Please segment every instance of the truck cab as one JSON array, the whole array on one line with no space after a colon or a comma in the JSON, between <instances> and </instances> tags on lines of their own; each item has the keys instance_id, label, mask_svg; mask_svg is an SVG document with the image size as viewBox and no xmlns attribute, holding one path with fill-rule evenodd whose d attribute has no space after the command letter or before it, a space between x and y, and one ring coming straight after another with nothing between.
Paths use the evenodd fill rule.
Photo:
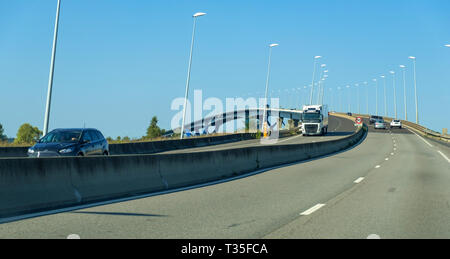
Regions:
<instances>
[{"instance_id":1,"label":"truck cab","mask_svg":"<svg viewBox=\"0 0 450 259\"><path fill-rule=\"evenodd\" d=\"M328 130L328 109L326 105L309 105L303 107L302 114L302 124L301 131L304 136L313 135L325 135Z\"/></svg>"}]
</instances>

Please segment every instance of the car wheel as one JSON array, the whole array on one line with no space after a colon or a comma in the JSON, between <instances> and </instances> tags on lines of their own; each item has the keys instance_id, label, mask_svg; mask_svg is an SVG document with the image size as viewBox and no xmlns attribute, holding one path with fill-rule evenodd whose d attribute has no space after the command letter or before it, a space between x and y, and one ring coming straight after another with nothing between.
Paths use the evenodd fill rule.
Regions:
<instances>
[{"instance_id":1,"label":"car wheel","mask_svg":"<svg viewBox=\"0 0 450 259\"><path fill-rule=\"evenodd\" d=\"M105 156L109 156L109 153L106 151L104 151L103 154Z\"/></svg>"},{"instance_id":2,"label":"car wheel","mask_svg":"<svg viewBox=\"0 0 450 259\"><path fill-rule=\"evenodd\" d=\"M76 155L79 157L84 157L84 154L81 152Z\"/></svg>"}]
</instances>

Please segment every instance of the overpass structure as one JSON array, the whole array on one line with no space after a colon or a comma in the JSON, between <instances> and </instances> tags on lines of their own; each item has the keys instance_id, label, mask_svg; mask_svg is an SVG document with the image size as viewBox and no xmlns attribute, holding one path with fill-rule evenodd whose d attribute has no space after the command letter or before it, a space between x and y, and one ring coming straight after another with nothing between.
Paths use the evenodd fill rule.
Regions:
<instances>
[{"instance_id":1,"label":"overpass structure","mask_svg":"<svg viewBox=\"0 0 450 259\"><path fill-rule=\"evenodd\" d=\"M219 128L227 123L235 121L240 119L244 119L245 125L249 125L250 119L256 119L258 123L256 125L256 130L260 130L262 127L264 112L264 107L259 108L253 108L241 109L205 117L200 120L194 121L188 124L186 124L184 128L190 130L190 132L195 132L200 133L204 131L206 132L210 132L210 128L214 128L211 132L219 132ZM293 109L267 108L267 120L269 123L271 118L277 121L276 124L271 125L272 129L277 125L281 128L282 123L284 119L290 119L293 123L292 127L297 127L301 119L302 111ZM181 127L172 130L177 133L181 131ZM247 131L249 130L247 127Z\"/></svg>"}]
</instances>

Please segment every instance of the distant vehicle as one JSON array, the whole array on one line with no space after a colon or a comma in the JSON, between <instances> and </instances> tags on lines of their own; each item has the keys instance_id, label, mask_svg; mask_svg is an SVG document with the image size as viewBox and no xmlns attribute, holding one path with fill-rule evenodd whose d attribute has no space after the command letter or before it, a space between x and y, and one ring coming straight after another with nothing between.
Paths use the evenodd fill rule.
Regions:
<instances>
[{"instance_id":1,"label":"distant vehicle","mask_svg":"<svg viewBox=\"0 0 450 259\"><path fill-rule=\"evenodd\" d=\"M352 113L350 112L347 113L348 116L352 116Z\"/></svg>"},{"instance_id":2,"label":"distant vehicle","mask_svg":"<svg viewBox=\"0 0 450 259\"><path fill-rule=\"evenodd\" d=\"M377 129L387 129L387 128L386 124L384 120L376 120L374 124L374 128Z\"/></svg>"},{"instance_id":3,"label":"distant vehicle","mask_svg":"<svg viewBox=\"0 0 450 259\"><path fill-rule=\"evenodd\" d=\"M369 124L374 124L375 122L375 121L379 120L383 120L383 117L379 116L371 115L373 116L370 116L369 120Z\"/></svg>"},{"instance_id":4,"label":"distant vehicle","mask_svg":"<svg viewBox=\"0 0 450 259\"><path fill-rule=\"evenodd\" d=\"M328 130L328 107L325 105L309 105L303 107L302 114L302 122L301 131L304 136L309 135L325 135Z\"/></svg>"},{"instance_id":5,"label":"distant vehicle","mask_svg":"<svg viewBox=\"0 0 450 259\"><path fill-rule=\"evenodd\" d=\"M401 129L402 128L402 124L400 120L392 120L390 124L390 128L397 128Z\"/></svg>"},{"instance_id":6,"label":"distant vehicle","mask_svg":"<svg viewBox=\"0 0 450 259\"><path fill-rule=\"evenodd\" d=\"M174 134L173 130L171 130L166 132L161 136L164 138L169 138L174 136Z\"/></svg>"},{"instance_id":7,"label":"distant vehicle","mask_svg":"<svg viewBox=\"0 0 450 259\"><path fill-rule=\"evenodd\" d=\"M55 129L43 137L32 147L28 149L28 157L47 157L70 156L81 156L104 155L109 155L109 146L107 141L101 132L95 129L80 129L75 128L73 129Z\"/></svg>"}]
</instances>

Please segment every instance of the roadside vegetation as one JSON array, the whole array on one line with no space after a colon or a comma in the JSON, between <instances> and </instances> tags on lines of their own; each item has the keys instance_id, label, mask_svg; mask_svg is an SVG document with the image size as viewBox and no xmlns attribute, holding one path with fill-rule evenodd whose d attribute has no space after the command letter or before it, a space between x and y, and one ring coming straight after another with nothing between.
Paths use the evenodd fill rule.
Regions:
<instances>
[{"instance_id":1,"label":"roadside vegetation","mask_svg":"<svg viewBox=\"0 0 450 259\"><path fill-rule=\"evenodd\" d=\"M162 129L158 126L158 119L155 115L151 120L147 129L144 136L137 138L131 138L128 136L118 136L114 138L110 136L106 137L109 144L118 144L140 142L158 141L165 140L174 140L180 138L180 134L169 131ZM22 147L31 146L35 144L38 139L42 137L43 132L36 127L28 123L21 125L13 141L12 139L4 134L4 129L2 124L0 122L0 147ZM208 137L214 136L229 135L226 133L216 133L212 134L207 134ZM193 136L189 138L201 138L206 136Z\"/></svg>"}]
</instances>

